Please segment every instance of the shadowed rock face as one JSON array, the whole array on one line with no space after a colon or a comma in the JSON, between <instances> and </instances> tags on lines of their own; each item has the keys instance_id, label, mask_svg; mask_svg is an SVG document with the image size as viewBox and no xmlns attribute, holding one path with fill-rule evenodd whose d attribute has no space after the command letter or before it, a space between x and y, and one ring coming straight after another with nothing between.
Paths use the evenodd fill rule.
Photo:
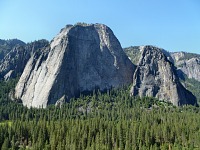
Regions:
<instances>
[{"instance_id":1,"label":"shadowed rock face","mask_svg":"<svg viewBox=\"0 0 200 150\"><path fill-rule=\"evenodd\" d=\"M196 103L196 99L192 94L192 93L185 89L179 81L178 76L177 78L176 70L174 66L167 58L160 49L152 46L145 46L142 52L141 57L138 63L138 67L137 67L133 77L133 86L131 90L132 95L147 96L157 97L157 98L169 101L173 103L173 104L177 106L186 104L190 104L195 105Z\"/></svg>"},{"instance_id":2,"label":"shadowed rock face","mask_svg":"<svg viewBox=\"0 0 200 150\"><path fill-rule=\"evenodd\" d=\"M19 46L24 46L27 44L22 41L17 39L13 39L5 40L0 39L0 62L14 47Z\"/></svg>"},{"instance_id":3,"label":"shadowed rock face","mask_svg":"<svg viewBox=\"0 0 200 150\"><path fill-rule=\"evenodd\" d=\"M17 75L21 75L24 69L26 64L33 53L41 48L43 48L46 44L47 46L49 42L45 40L40 40L38 41L34 41L36 42L29 43L25 45L21 45L17 44L1 61L0 66L0 76L1 80L3 78L6 80L17 77Z\"/></svg>"},{"instance_id":4,"label":"shadowed rock face","mask_svg":"<svg viewBox=\"0 0 200 150\"><path fill-rule=\"evenodd\" d=\"M119 42L111 30L107 26L100 24L93 24L89 25L85 24L78 24L73 26L69 25L62 29L58 35L53 39L48 47L44 48L42 54L36 52L29 60L19 81L15 89L15 97L22 100L23 104L29 107L45 107L49 104L54 104L60 101L67 100L85 91L92 91L96 88L103 90L129 84L132 82L132 78L135 67L124 53Z\"/></svg>"},{"instance_id":5,"label":"shadowed rock face","mask_svg":"<svg viewBox=\"0 0 200 150\"><path fill-rule=\"evenodd\" d=\"M198 81L200 81L200 55L198 54L189 53L183 52L174 52L176 53L171 53L172 58L173 57L175 64L179 70L180 70L186 75L187 75L188 78L192 78Z\"/></svg>"}]
</instances>

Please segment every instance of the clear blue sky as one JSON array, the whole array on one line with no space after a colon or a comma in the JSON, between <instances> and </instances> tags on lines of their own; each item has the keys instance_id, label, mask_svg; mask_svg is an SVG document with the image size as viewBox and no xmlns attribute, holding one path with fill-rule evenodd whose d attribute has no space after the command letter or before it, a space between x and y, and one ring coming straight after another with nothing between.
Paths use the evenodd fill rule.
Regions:
<instances>
[{"instance_id":1,"label":"clear blue sky","mask_svg":"<svg viewBox=\"0 0 200 150\"><path fill-rule=\"evenodd\" d=\"M127 47L133 45L154 45L170 51L186 51L196 53L200 53L200 0L123 0L48 0L0 0L0 39L8 39L17 38L22 40L28 42L44 38L50 40L67 24L73 24L77 22L96 23L101 23L105 24L111 28L121 43L122 47Z\"/></svg>"}]
</instances>

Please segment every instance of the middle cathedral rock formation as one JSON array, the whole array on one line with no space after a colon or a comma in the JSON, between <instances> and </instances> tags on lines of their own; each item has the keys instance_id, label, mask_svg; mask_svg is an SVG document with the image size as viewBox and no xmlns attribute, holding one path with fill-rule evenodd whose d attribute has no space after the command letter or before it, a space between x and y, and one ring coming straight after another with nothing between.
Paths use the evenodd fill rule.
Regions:
<instances>
[{"instance_id":1,"label":"middle cathedral rock formation","mask_svg":"<svg viewBox=\"0 0 200 150\"><path fill-rule=\"evenodd\" d=\"M45 107L50 104L55 104L64 101L66 101L82 92L88 91L92 91L95 89L104 90L113 87L119 87L123 85L128 85L132 83L133 74L135 69L135 65L133 65L124 52L119 42L109 27L102 24L77 24L75 25L68 25L60 31L60 33L50 42L49 46L44 47L41 51L37 51L31 56L15 89L15 98L22 100L23 104L28 107Z\"/></svg>"}]
</instances>

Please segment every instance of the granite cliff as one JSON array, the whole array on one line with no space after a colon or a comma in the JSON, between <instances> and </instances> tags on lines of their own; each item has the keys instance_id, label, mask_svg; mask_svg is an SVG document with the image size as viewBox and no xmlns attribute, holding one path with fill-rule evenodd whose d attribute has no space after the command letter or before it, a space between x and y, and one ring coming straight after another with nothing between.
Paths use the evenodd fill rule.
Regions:
<instances>
[{"instance_id":1,"label":"granite cliff","mask_svg":"<svg viewBox=\"0 0 200 150\"><path fill-rule=\"evenodd\" d=\"M15 47L18 46L24 46L27 44L22 41L17 39L12 39L6 40L0 39L0 62L6 55L7 54Z\"/></svg>"},{"instance_id":2,"label":"granite cliff","mask_svg":"<svg viewBox=\"0 0 200 150\"><path fill-rule=\"evenodd\" d=\"M17 77L17 76L22 74L23 71L26 64L33 53L42 48L46 45L48 45L48 41L44 40L37 40L39 41L32 42L27 44L20 42L21 44L16 43L18 42L13 43L10 47L12 46L12 49L8 52L7 53L1 61L0 68L0 78L3 79L8 80L8 79Z\"/></svg>"},{"instance_id":3,"label":"granite cliff","mask_svg":"<svg viewBox=\"0 0 200 150\"><path fill-rule=\"evenodd\" d=\"M182 78L185 74L189 79L194 79L200 82L200 54L189 53L185 52L169 52L161 48L159 49L162 51L169 61L173 63L177 68L178 72L178 76L182 79ZM139 60L141 54L141 50L143 46L133 46L129 47L123 49L131 61L135 64L136 64L140 61Z\"/></svg>"},{"instance_id":4,"label":"granite cliff","mask_svg":"<svg viewBox=\"0 0 200 150\"><path fill-rule=\"evenodd\" d=\"M174 61L174 63L179 70L186 75L187 75L188 78L192 79L192 78L198 81L200 81L200 55L198 54L189 53L183 52L173 52L175 53L171 53L171 55Z\"/></svg>"},{"instance_id":5,"label":"granite cliff","mask_svg":"<svg viewBox=\"0 0 200 150\"><path fill-rule=\"evenodd\" d=\"M135 96L137 95L142 96L148 96L157 97L157 98L162 100L169 101L175 105L178 106L186 104L190 104L194 105L197 103L194 95L183 87L178 78L176 70L172 62L170 62L161 49L151 46L143 46L141 52L141 56L138 62L138 65L134 74L133 79L133 86L131 90L131 94Z\"/></svg>"},{"instance_id":6,"label":"granite cliff","mask_svg":"<svg viewBox=\"0 0 200 150\"><path fill-rule=\"evenodd\" d=\"M103 90L124 85L128 85L132 82L132 78L135 67L128 58L121 47L119 42L109 27L102 24L77 24L75 25L68 25L60 31L60 33L51 41L49 45L42 50L42 53L37 52L31 56L15 89L15 97L22 100L24 106L32 107L45 107L49 104L62 103L70 98L80 94L81 92L90 91L97 89Z\"/></svg>"}]
</instances>

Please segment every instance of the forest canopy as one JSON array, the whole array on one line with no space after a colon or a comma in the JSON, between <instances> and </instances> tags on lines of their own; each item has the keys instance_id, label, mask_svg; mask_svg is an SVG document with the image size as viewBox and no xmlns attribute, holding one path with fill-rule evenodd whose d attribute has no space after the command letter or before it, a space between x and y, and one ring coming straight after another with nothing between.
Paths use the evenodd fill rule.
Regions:
<instances>
[{"instance_id":1,"label":"forest canopy","mask_svg":"<svg viewBox=\"0 0 200 150\"><path fill-rule=\"evenodd\" d=\"M17 150L18 149L35 149L33 150L49 149L53 150L57 149L61 150L94 149L104 149L109 150L116 149L124 150L139 149L164 149L175 149L179 150L188 149L200 149L200 111L198 107L190 106L176 107L166 102L149 97L140 98L130 96L128 87L124 87L120 89L111 90L104 93L98 92L86 96L82 95L78 98L71 99L71 101L61 106L57 106L49 105L46 109L26 108L22 104L11 101L8 95L16 83L16 80L12 80L7 82L1 82L0 95L0 146L2 150L7 149Z\"/></svg>"}]
</instances>

